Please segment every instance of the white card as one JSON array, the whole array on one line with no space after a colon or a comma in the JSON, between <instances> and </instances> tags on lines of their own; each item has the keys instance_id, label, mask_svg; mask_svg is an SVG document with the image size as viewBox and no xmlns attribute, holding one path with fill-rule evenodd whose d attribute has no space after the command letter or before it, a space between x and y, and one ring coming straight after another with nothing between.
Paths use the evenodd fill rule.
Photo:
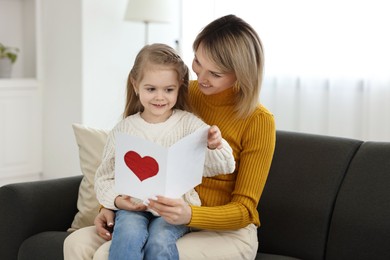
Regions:
<instances>
[{"instance_id":1,"label":"white card","mask_svg":"<svg viewBox=\"0 0 390 260\"><path fill-rule=\"evenodd\" d=\"M131 196L142 200L149 199L157 195L161 195L171 198L178 198L191 189L201 183L204 167L205 158L207 146L207 139L208 127L204 127L183 138L168 148L141 138L122 133L116 134L115 179L115 185L117 192Z\"/></svg>"}]
</instances>

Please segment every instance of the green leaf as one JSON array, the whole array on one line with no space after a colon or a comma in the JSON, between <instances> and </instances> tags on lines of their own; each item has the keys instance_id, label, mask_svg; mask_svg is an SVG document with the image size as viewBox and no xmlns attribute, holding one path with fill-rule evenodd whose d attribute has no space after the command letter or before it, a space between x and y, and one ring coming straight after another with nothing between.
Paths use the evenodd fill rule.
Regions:
<instances>
[{"instance_id":1,"label":"green leaf","mask_svg":"<svg viewBox=\"0 0 390 260\"><path fill-rule=\"evenodd\" d=\"M7 53L7 57L11 60L12 63L16 63L15 62L17 58L17 55L13 53Z\"/></svg>"},{"instance_id":2,"label":"green leaf","mask_svg":"<svg viewBox=\"0 0 390 260\"><path fill-rule=\"evenodd\" d=\"M19 49L14 47L10 47L6 46L1 43L0 44L0 58L7 58L11 60L11 63L15 63L16 60L18 55Z\"/></svg>"}]
</instances>

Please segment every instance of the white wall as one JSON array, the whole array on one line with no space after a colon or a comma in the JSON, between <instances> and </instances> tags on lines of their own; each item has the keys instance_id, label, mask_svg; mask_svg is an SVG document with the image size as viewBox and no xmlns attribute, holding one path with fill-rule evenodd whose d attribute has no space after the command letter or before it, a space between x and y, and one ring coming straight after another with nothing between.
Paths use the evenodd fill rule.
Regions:
<instances>
[{"instance_id":1,"label":"white wall","mask_svg":"<svg viewBox=\"0 0 390 260\"><path fill-rule=\"evenodd\" d=\"M79 173L77 153L76 155L77 148L73 134L71 124L74 122L80 122L82 118L82 67L81 2L78 0L42 0L42 62L43 68L42 72L43 106L43 177L48 178Z\"/></svg>"},{"instance_id":2,"label":"white wall","mask_svg":"<svg viewBox=\"0 0 390 260\"><path fill-rule=\"evenodd\" d=\"M136 54L144 44L144 30L143 23L124 21L123 17L127 3L127 0L80 0L43 0L43 41L44 116L43 178L53 178L80 174L80 170L78 158L78 150L71 125L73 123L80 123L93 127L111 129L120 118L123 110L126 79ZM175 47L175 40L180 40L180 0L171 0L172 6L176 14L172 23L168 24L150 24L149 35L149 42L162 42Z\"/></svg>"},{"instance_id":3,"label":"white wall","mask_svg":"<svg viewBox=\"0 0 390 260\"><path fill-rule=\"evenodd\" d=\"M110 128L120 119L124 106L124 96L127 76L132 66L134 58L138 52L144 45L144 24L140 22L125 21L123 18L127 3L127 0L116 0L115 2L108 0L84 0L83 5L83 97L83 123L93 126L103 128ZM175 9L175 18L171 24L161 24L149 23L149 43L158 42L163 42L175 48L175 40L179 40L180 36L180 0L170 1Z\"/></svg>"}]
</instances>

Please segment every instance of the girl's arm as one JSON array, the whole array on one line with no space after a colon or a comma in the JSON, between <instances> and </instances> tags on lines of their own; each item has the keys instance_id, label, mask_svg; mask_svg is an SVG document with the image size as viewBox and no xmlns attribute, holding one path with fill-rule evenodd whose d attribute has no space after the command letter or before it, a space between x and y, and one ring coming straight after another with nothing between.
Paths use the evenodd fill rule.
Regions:
<instances>
[{"instance_id":1,"label":"girl's arm","mask_svg":"<svg viewBox=\"0 0 390 260\"><path fill-rule=\"evenodd\" d=\"M203 176L206 177L210 177L221 174L226 174L234 172L235 166L235 162L232 149L224 138L223 140L220 129L214 125L209 128L208 141L208 148L206 154Z\"/></svg>"},{"instance_id":2,"label":"girl's arm","mask_svg":"<svg viewBox=\"0 0 390 260\"><path fill-rule=\"evenodd\" d=\"M110 133L107 139L107 142L104 149L102 161L101 165L98 168L95 175L95 184L94 188L96 193L96 196L100 204L106 208L111 209L117 209L114 202L116 197L119 195L115 190L115 179L114 181L115 175L115 132L113 129Z\"/></svg>"},{"instance_id":3,"label":"girl's arm","mask_svg":"<svg viewBox=\"0 0 390 260\"><path fill-rule=\"evenodd\" d=\"M203 177L210 177L215 176L220 174L224 174L233 173L235 169L235 160L233 155L233 151L231 147L226 140L222 138L222 134L218 126L215 125L211 126L207 124L202 120L198 117L191 113L187 113L187 119L186 123L188 124L189 133L194 132L200 128L205 127L209 127L208 138L207 142L208 146L206 153Z\"/></svg>"}]
</instances>

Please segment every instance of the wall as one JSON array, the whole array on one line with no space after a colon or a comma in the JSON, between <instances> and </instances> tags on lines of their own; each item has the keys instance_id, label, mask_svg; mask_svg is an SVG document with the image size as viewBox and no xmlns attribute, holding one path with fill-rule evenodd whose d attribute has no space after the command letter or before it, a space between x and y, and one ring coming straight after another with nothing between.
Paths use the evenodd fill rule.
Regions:
<instances>
[{"instance_id":1,"label":"wall","mask_svg":"<svg viewBox=\"0 0 390 260\"><path fill-rule=\"evenodd\" d=\"M44 97L44 115L43 178L53 178L80 174L78 155L78 150L71 125L73 123L80 123L93 127L109 129L120 119L124 104L124 92L127 76L135 56L144 43L144 28L142 23L125 21L123 19L127 1L123 0L112 1L108 0L70 0L66 1L56 0L43 0L43 15ZM169 24L150 24L149 35L149 42L163 42L175 47L175 40L180 39L180 0L172 0L172 7L177 14L173 22Z\"/></svg>"},{"instance_id":2,"label":"wall","mask_svg":"<svg viewBox=\"0 0 390 260\"><path fill-rule=\"evenodd\" d=\"M77 148L73 134L71 124L74 122L80 122L82 117L82 44L81 23L82 19L81 14L81 2L78 0L69 0L65 1L57 0L42 0L42 38L43 74L42 78L43 92L43 178L51 178L79 173L77 153Z\"/></svg>"}]
</instances>

